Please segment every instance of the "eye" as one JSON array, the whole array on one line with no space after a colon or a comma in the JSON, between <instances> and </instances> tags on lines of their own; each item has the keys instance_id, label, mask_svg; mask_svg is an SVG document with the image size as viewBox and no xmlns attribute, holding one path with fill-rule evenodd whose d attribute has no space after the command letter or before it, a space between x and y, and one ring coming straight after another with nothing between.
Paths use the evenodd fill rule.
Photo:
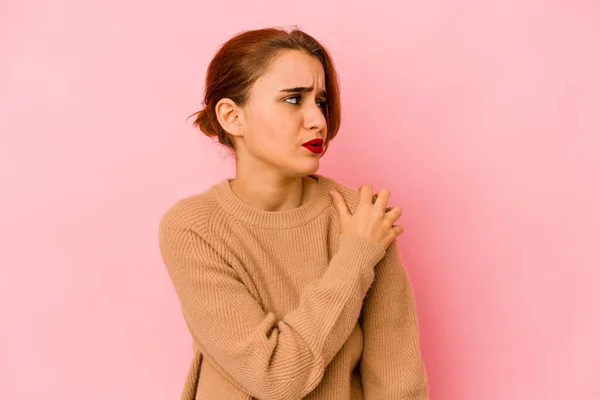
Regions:
<instances>
[{"instance_id":1,"label":"eye","mask_svg":"<svg viewBox=\"0 0 600 400\"><path fill-rule=\"evenodd\" d=\"M298 95L294 95L296 96L289 97L285 99L285 101L292 100L296 100L296 102L294 103L289 103L291 104L298 105L299 103L300 97L302 96Z\"/></svg>"},{"instance_id":2,"label":"eye","mask_svg":"<svg viewBox=\"0 0 600 400\"><path fill-rule=\"evenodd\" d=\"M299 105L300 103L301 95L296 95L294 96L284 99L285 101L291 103L289 104ZM327 101L318 101L317 104L320 109L325 110L327 106ZM294 100L294 102L290 102L287 100Z\"/></svg>"}]
</instances>

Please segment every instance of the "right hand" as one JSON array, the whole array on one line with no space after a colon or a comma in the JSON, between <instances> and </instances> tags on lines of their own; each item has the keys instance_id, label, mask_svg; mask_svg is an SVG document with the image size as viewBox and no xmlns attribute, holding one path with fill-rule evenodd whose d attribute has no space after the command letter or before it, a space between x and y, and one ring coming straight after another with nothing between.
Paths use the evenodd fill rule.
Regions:
<instances>
[{"instance_id":1,"label":"right hand","mask_svg":"<svg viewBox=\"0 0 600 400\"><path fill-rule=\"evenodd\" d=\"M354 214L351 214L343 197L339 192L334 189L333 200L334 205L340 216L341 229L341 233L350 232L354 233L367 239L380 244L387 248L405 229L400 225L393 225L396 220L402 215L402 209L398 207L387 208L387 203L391 195L390 191L386 189L382 189L378 194L377 200L373 203L372 185L366 184L359 187L360 198L359 203Z\"/></svg>"}]
</instances>

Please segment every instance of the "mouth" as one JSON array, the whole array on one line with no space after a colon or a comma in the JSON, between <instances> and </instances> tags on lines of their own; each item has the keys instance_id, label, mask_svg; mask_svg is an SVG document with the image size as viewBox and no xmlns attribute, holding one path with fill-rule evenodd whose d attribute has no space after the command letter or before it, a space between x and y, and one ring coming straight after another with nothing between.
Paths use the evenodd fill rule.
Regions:
<instances>
[{"instance_id":1,"label":"mouth","mask_svg":"<svg viewBox=\"0 0 600 400\"><path fill-rule=\"evenodd\" d=\"M303 144L303 148L304 147L313 153L315 153L319 154L323 153L323 139L317 138L309 141Z\"/></svg>"}]
</instances>

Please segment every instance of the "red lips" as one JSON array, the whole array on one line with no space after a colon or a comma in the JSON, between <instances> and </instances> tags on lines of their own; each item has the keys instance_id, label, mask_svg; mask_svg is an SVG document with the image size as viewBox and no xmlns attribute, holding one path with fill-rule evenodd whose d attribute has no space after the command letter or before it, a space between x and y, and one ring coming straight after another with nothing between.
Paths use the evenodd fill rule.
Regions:
<instances>
[{"instance_id":1,"label":"red lips","mask_svg":"<svg viewBox=\"0 0 600 400\"><path fill-rule=\"evenodd\" d=\"M303 146L313 153L317 153L319 154L323 152L323 139L313 139L303 144Z\"/></svg>"}]
</instances>

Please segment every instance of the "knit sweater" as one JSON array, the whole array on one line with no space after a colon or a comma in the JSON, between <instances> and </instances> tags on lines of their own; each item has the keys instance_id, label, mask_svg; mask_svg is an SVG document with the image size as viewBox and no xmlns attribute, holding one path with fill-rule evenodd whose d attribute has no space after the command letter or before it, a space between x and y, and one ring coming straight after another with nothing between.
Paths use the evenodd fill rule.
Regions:
<instances>
[{"instance_id":1,"label":"knit sweater","mask_svg":"<svg viewBox=\"0 0 600 400\"><path fill-rule=\"evenodd\" d=\"M203 192L178 201L161 217L159 231L161 254L181 305L183 316L192 338L194 353L181 396L182 400L316 399L325 400L362 399L373 400L428 399L427 372L421 356L413 292L400 260L396 240L388 247L353 233L340 233L340 219L328 191L335 187L343 196L352 214L359 203L359 191L320 174L308 175L317 180L316 192L307 203L296 208L276 212L260 210L245 203L232 192L229 179L224 179Z\"/></svg>"}]
</instances>

